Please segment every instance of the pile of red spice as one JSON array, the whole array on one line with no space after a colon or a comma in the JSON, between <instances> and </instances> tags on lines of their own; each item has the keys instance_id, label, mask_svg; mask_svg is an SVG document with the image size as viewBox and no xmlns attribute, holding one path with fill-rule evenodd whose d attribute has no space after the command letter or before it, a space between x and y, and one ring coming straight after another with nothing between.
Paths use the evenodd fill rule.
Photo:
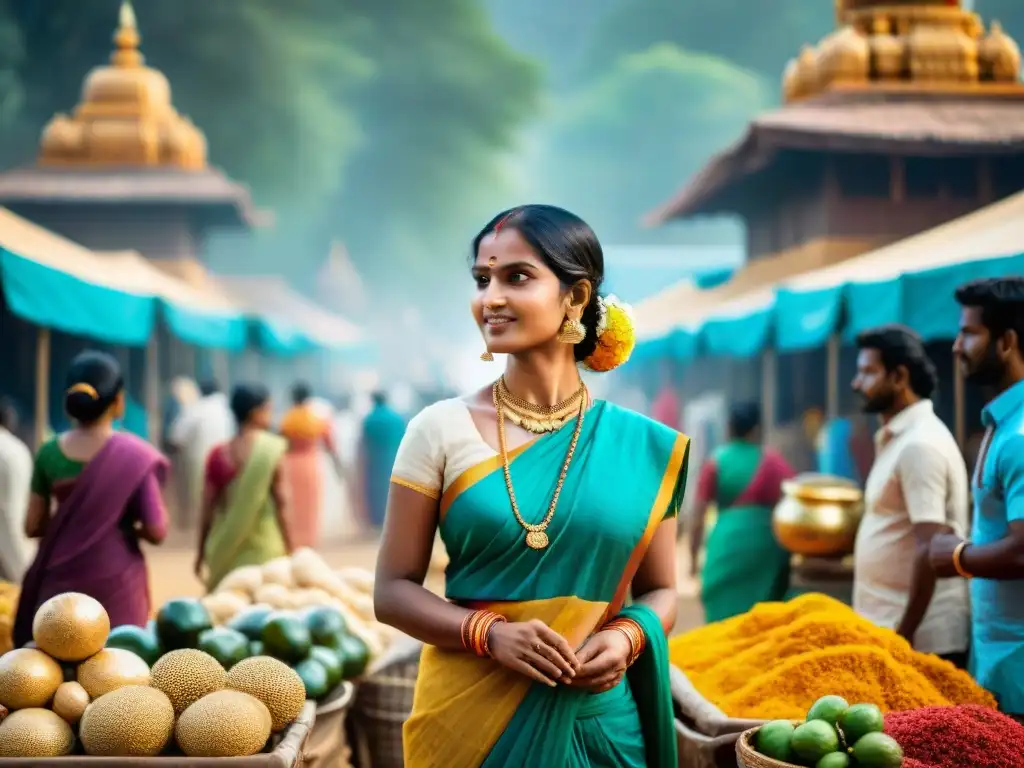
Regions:
<instances>
[{"instance_id":1,"label":"pile of red spice","mask_svg":"<svg viewBox=\"0 0 1024 768\"><path fill-rule=\"evenodd\" d=\"M1024 768L1024 725L994 710L975 705L965 705L950 707L933 707L890 713L885 716L885 732L900 744L905 754L904 768Z\"/></svg>"}]
</instances>

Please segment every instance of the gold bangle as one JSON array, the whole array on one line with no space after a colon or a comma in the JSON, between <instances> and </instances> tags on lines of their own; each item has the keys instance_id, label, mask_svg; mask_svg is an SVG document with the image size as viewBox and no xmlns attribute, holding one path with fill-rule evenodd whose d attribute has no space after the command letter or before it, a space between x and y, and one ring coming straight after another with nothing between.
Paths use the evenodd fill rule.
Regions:
<instances>
[{"instance_id":1,"label":"gold bangle","mask_svg":"<svg viewBox=\"0 0 1024 768\"><path fill-rule=\"evenodd\" d=\"M954 550L952 556L952 561L954 568L959 575L965 579L969 579L973 578L972 574L965 570L961 562L961 557L964 550L969 544L969 542L965 540L959 543Z\"/></svg>"}]
</instances>

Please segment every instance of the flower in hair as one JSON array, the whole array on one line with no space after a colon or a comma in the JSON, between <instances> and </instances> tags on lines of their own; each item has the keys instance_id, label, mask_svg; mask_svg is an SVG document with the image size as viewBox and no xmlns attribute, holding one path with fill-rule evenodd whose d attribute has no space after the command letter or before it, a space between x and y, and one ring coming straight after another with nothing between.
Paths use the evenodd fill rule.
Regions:
<instances>
[{"instance_id":1,"label":"flower in hair","mask_svg":"<svg viewBox=\"0 0 1024 768\"><path fill-rule=\"evenodd\" d=\"M597 344L594 351L582 361L583 365L590 370L597 372L607 372L625 363L631 355L636 343L635 327L631 307L613 295L598 297L599 312L596 327Z\"/></svg>"}]
</instances>

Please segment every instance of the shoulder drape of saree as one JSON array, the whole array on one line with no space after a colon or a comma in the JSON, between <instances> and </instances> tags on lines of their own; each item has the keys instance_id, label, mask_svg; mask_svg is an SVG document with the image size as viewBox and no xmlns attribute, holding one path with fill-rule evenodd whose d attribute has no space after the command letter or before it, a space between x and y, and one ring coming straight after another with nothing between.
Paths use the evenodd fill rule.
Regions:
<instances>
[{"instance_id":1,"label":"shoulder drape of saree","mask_svg":"<svg viewBox=\"0 0 1024 768\"><path fill-rule=\"evenodd\" d=\"M550 531L551 546L537 553L522 542L523 532L512 516L499 462L487 461L466 471L457 494L445 494L442 534L450 555L448 598L499 612L513 622L539 618L578 648L621 605L655 530L678 497L688 442L684 436L636 415L599 402L583 431ZM499 740L502 754L512 748L517 759L507 764L561 766L554 758L570 749L573 722L588 694L563 686L552 688L538 685L490 660L427 646L423 651L412 713L404 728L405 761L410 768L475 767L483 765ZM568 429L536 440L518 453L512 464L514 485L521 509L543 514L554 480L552 467L558 467L572 433Z\"/></svg>"},{"instance_id":2,"label":"shoulder drape of saree","mask_svg":"<svg viewBox=\"0 0 1024 768\"><path fill-rule=\"evenodd\" d=\"M79 568L84 557L90 553L108 553L112 548L124 556L123 533L119 526L130 500L150 473L159 472L162 480L168 463L161 453L141 439L129 434L118 433L111 436L101 450L85 465L68 497L59 505L38 548L36 557L24 577L15 623L15 643L20 646L31 640L31 626L41 589L47 578L60 575L69 568ZM94 554L92 563L94 568L82 568L82 578L95 575L96 558L102 555ZM118 562L103 562L104 567L116 571L119 567ZM120 549L114 547L110 536L116 536Z\"/></svg>"},{"instance_id":3,"label":"shoulder drape of saree","mask_svg":"<svg viewBox=\"0 0 1024 768\"><path fill-rule=\"evenodd\" d=\"M205 561L209 571L207 586L211 590L235 567L238 556L247 547L268 547L268 559L284 552L275 521L273 530L263 531L256 530L261 518L272 511L271 487L276 469L287 448L287 440L263 431L256 437L246 464L227 488L224 495L224 506L215 519L208 536L205 548ZM264 542L261 538L275 534L278 540Z\"/></svg>"}]
</instances>

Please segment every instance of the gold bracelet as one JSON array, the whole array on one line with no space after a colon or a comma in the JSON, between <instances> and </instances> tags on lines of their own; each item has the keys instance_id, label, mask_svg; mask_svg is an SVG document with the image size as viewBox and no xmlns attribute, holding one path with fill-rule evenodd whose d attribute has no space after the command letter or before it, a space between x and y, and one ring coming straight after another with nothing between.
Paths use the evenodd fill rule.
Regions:
<instances>
[{"instance_id":1,"label":"gold bracelet","mask_svg":"<svg viewBox=\"0 0 1024 768\"><path fill-rule=\"evenodd\" d=\"M964 550L969 544L969 542L965 540L960 542L954 550L952 556L952 561L954 568L959 575L965 579L969 579L973 578L972 574L965 570L961 562L961 557Z\"/></svg>"},{"instance_id":2,"label":"gold bracelet","mask_svg":"<svg viewBox=\"0 0 1024 768\"><path fill-rule=\"evenodd\" d=\"M631 650L630 657L627 663L630 667L642 653L646 645L646 637L641 627L636 621L623 617L614 619L603 626L603 629L617 631L624 635L630 644Z\"/></svg>"}]
</instances>

